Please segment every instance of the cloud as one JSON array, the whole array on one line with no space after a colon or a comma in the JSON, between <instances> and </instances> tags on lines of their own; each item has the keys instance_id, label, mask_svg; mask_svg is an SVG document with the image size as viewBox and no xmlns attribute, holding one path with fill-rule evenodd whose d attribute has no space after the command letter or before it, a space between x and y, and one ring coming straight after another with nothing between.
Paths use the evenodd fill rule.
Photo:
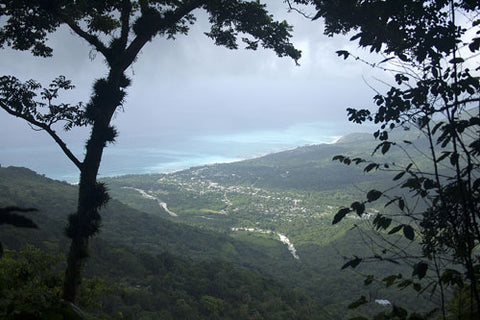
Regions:
<instances>
[{"instance_id":1,"label":"cloud","mask_svg":"<svg viewBox=\"0 0 480 320\"><path fill-rule=\"evenodd\" d=\"M323 35L322 24L308 20L293 12L288 13L283 2L269 1L273 11L280 20L286 19L295 26L293 41L304 52L299 67L290 59L277 57L273 51L260 49L256 51L232 50L216 46L203 34L209 28L205 15L201 15L187 36L179 36L176 40L156 39L145 47L132 67L127 70L127 74L134 81L128 91L124 109L117 112L114 121L120 132L118 142L114 147L120 148L125 145L152 143L157 148L168 148L172 143L185 147L197 138L206 136L247 137L251 140L264 137L265 133L280 132L280 139L294 139L290 128L314 122L331 122L343 127L347 123L345 108L351 106L363 107L371 102L372 91L363 83L362 75L369 77L372 71L367 67L354 61L344 61L336 56L335 50L347 48L355 51L356 47L343 37L329 38ZM107 68L100 54L94 55L90 46L63 27L49 40L55 50L53 59L34 58L27 52L18 52L6 49L1 52L0 68L4 74L12 74L24 80L33 78L46 83L60 74L72 79L77 88L67 97L70 102L88 101L94 79L105 75ZM0 113L0 146L50 144L49 138L32 131L20 121ZM87 131L79 130L67 135L67 139L81 150Z\"/></svg>"}]
</instances>

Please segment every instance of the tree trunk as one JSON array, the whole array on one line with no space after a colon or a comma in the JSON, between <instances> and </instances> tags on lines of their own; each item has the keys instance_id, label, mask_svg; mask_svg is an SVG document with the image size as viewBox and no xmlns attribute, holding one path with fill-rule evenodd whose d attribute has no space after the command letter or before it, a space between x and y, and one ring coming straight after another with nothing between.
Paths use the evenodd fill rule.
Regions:
<instances>
[{"instance_id":1,"label":"tree trunk","mask_svg":"<svg viewBox=\"0 0 480 320\"><path fill-rule=\"evenodd\" d=\"M92 112L93 126L90 137L86 145L85 157L81 167L78 196L77 212L69 217L69 223L66 230L67 236L71 237L71 242L65 274L63 297L66 301L75 302L82 279L82 275L88 255L89 238L98 232L100 221L99 209L108 201L108 195L103 185L97 183L97 176L104 149L108 142L113 142L115 135L114 129L109 125L116 108L120 105L124 95L123 86L117 81L112 81L112 77L108 77L108 81L102 79L97 82L104 85L95 87L95 92L88 107Z\"/></svg>"}]
</instances>

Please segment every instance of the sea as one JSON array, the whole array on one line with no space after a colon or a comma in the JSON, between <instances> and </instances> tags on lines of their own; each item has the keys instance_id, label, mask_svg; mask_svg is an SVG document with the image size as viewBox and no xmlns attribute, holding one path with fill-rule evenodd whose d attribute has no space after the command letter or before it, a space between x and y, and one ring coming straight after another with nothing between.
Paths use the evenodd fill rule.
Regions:
<instances>
[{"instance_id":1,"label":"sea","mask_svg":"<svg viewBox=\"0 0 480 320\"><path fill-rule=\"evenodd\" d=\"M180 133L129 135L124 137L120 135L117 142L108 146L105 150L99 173L99 178L131 174L169 173L203 165L234 162L258 157L268 154L296 148L296 147L326 143L333 143L342 136L351 132L362 131L366 129L343 124L331 123L306 123L298 124L284 128L264 130L250 130L242 132L228 133L185 135ZM52 142L23 146L11 146L3 147L0 156L0 165L4 167L9 166L19 166L26 167L50 178L71 183L77 183L79 178L79 171L65 156L57 145ZM83 142L78 141L69 146L79 159L83 159Z\"/></svg>"}]
</instances>

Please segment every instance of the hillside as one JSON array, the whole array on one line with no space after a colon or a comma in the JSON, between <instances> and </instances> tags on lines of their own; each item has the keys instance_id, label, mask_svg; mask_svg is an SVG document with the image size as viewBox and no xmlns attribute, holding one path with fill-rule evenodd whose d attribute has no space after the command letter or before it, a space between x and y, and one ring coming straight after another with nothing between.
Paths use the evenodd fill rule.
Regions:
<instances>
[{"instance_id":1,"label":"hillside","mask_svg":"<svg viewBox=\"0 0 480 320\"><path fill-rule=\"evenodd\" d=\"M204 294L220 298L204 286L210 281L216 281L216 273L223 274L230 269L229 262L242 269L234 276L251 278L245 288L245 293L265 279L274 278L272 290L282 290L287 296L292 289L295 293L291 303L276 301L275 306L291 306L291 312L299 312L297 308L305 307L306 299L311 301L307 303L313 319L337 319L339 315L345 316L349 312L346 306L364 292L361 277L348 270L338 271L344 261L339 252L347 256L361 251L361 241L355 233L344 233L345 229L333 231L341 235L328 242L328 246L316 241L306 242L296 247L300 259L295 259L286 245L280 242L274 234L260 234L247 232L217 231L180 224L162 218L157 214L147 214L128 207L113 199L103 212L103 230L93 241L91 256L87 268L87 276L105 276L112 283L120 282L128 286L138 287L140 291L130 291L127 302L118 303L117 298L107 297L105 304L110 310L121 309L124 314L137 314L153 303L155 296L167 294L170 298L164 301L158 308L173 307L179 298L178 293L184 291L190 306L195 306L196 314L201 314L201 294L193 283L213 265L223 266L203 282ZM29 214L41 228L32 232L3 226L0 239L7 248L20 248L26 243L32 243L51 253L65 252L67 243L63 231L67 214L74 210L76 187L40 176L25 168L0 168L0 206L17 205L39 208L39 212ZM376 295L400 302L409 300L394 290L389 291L376 287ZM154 265L160 266L162 279L178 279L173 282L159 282L160 287L167 291L152 291L159 271ZM235 289L239 282L233 281L226 284L225 290ZM165 270L165 256L169 258L175 266ZM232 294L222 293L226 303L231 303ZM370 311L379 310L380 306L370 305ZM254 298L267 299L278 294ZM303 299L303 303L295 305L297 299ZM378 273L391 271L377 268ZM324 232L333 232L325 225ZM321 235L323 229L318 229L316 235ZM251 300L265 307L259 300ZM174 310L169 310L170 314L175 314ZM138 304L140 309L132 307ZM304 297L301 292L309 295Z\"/></svg>"},{"instance_id":2,"label":"hillside","mask_svg":"<svg viewBox=\"0 0 480 320\"><path fill-rule=\"evenodd\" d=\"M93 312L98 315L122 312L125 319L139 319L141 314L150 314L146 319L202 319L210 317L212 311L206 306L215 303L219 309L215 311L223 319L246 319L257 313L266 319L289 319L293 316L308 319L320 319L312 313L324 314L313 301L302 293L286 287L268 276L267 271L282 272L274 262L274 258L290 261L288 251L279 243L267 240L254 246L219 233L209 232L196 228L178 224L128 208L114 199L103 212L103 232L92 241L90 258L87 267L87 277L104 277L111 288L122 286L135 289L108 295L102 299L103 310ZM0 169L0 207L13 205L36 208L40 211L27 215L39 225L39 230L26 230L2 225L0 240L7 249L21 249L27 244L33 244L51 254L66 253L68 242L63 232L68 212L74 211L76 187L68 184L43 177L26 168L10 167ZM285 263L282 268L295 268ZM309 301L304 307L299 301ZM243 302L245 296L251 297Z\"/></svg>"},{"instance_id":3,"label":"hillside","mask_svg":"<svg viewBox=\"0 0 480 320\"><path fill-rule=\"evenodd\" d=\"M113 197L128 205L156 216L217 232L225 233L234 238L257 244L269 239L284 243L291 253L290 259L297 259L297 266L286 274L275 274L289 284L295 283L320 299L322 303L337 312L347 304L345 299L364 293L359 275L339 270L348 257L370 253L361 234L351 229L354 224L368 226L370 222L350 216L341 224L332 226L331 222L338 208L365 197L365 193L372 188L381 188L390 184L392 176L387 172L365 173L362 166L348 166L332 161L332 157L339 154L369 158L376 142L369 135L356 134L345 137L334 144L307 146L254 159L232 163L203 166L170 174L146 175L130 175L105 179ZM407 298L409 306L416 306L420 302L415 295L405 295L377 288L372 296L380 298L390 296L392 300L403 301ZM396 266L379 264L365 267L377 275L401 271ZM392 150L387 160L406 161L401 150ZM384 209L381 203L366 209L372 214ZM342 287L352 288L346 294ZM374 156L374 160L381 158Z\"/></svg>"},{"instance_id":4,"label":"hillside","mask_svg":"<svg viewBox=\"0 0 480 320\"><path fill-rule=\"evenodd\" d=\"M161 269L160 276L176 279L173 283L160 281L157 285L175 291L166 293L170 298L164 298L158 313L167 308L170 315L176 312L169 309L179 299L178 290L184 292L195 313L202 319L201 294L220 298L203 285L192 284L199 278L206 277L205 282L215 281L215 274L224 273L230 268L240 268L235 276L249 278L246 293L262 281L274 281L273 291L295 292L290 311L296 313L303 304L294 305L298 299L309 299L309 318L330 319L374 312L385 308L373 302L376 298L422 310L430 306L431 302L420 299L415 295L376 285L366 288L362 286L364 273L373 274L379 277L404 270L402 266L378 264L363 266L354 272L350 269L340 271L341 267L351 256L369 255L362 233L350 230L353 224L369 226L369 220L350 217L339 225L331 226L332 216L341 206L363 197L366 190L388 184L391 177L386 173L366 174L361 166L347 166L330 160L337 154L369 157L375 142L369 135L349 135L332 144L307 146L254 159L233 163L204 166L169 174L147 175L130 175L105 179L113 199L102 212L102 232L92 240L92 251L87 268L87 276L105 276L113 283L120 282L140 289L139 298L144 301L138 312L145 312L160 293L152 289ZM66 252L68 242L63 233L68 214L75 210L77 187L43 177L25 168L9 167L0 169L0 206L15 205L38 208L39 212L29 214L41 228L32 232L3 226L0 238L7 248L21 249L26 243L32 243L50 253ZM349 311L346 306L367 291L373 301L362 311ZM119 308L125 310L124 314L136 314L129 308L138 298L131 298L127 304L123 302L109 307L110 313ZM202 270L211 269L213 265L222 266L212 274ZM401 162L401 154L395 151L389 155ZM227 282L225 290L234 290L235 282ZM372 213L382 209L381 204L367 209ZM225 303L229 305L232 293L225 293ZM199 286L205 289L190 291ZM277 305L291 305L277 301ZM268 299L257 295L257 300ZM165 263L177 266L168 268Z\"/></svg>"}]
</instances>

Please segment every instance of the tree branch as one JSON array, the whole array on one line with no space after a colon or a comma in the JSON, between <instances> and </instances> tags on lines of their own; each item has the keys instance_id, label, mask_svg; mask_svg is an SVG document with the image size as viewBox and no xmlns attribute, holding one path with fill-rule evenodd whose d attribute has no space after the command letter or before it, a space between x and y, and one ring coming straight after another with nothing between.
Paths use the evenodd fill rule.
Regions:
<instances>
[{"instance_id":1,"label":"tree branch","mask_svg":"<svg viewBox=\"0 0 480 320\"><path fill-rule=\"evenodd\" d=\"M179 22L185 15L189 14L193 10L198 8L205 3L205 0L193 0L185 3L173 11L168 12L163 19L159 20L154 29L152 26L152 33L154 34L162 30L165 30ZM122 71L129 67L145 44L151 39L150 35L146 34L141 34L136 37L130 44L126 50L124 55L122 59L121 66Z\"/></svg>"},{"instance_id":2,"label":"tree branch","mask_svg":"<svg viewBox=\"0 0 480 320\"><path fill-rule=\"evenodd\" d=\"M461 106L459 105L475 102L479 102L480 104L480 98L467 98L467 99L455 101L453 104L450 104L446 103L447 108L456 107Z\"/></svg>"},{"instance_id":3,"label":"tree branch","mask_svg":"<svg viewBox=\"0 0 480 320\"><path fill-rule=\"evenodd\" d=\"M8 107L5 103L0 101L0 107L13 116L21 118L25 120L29 123L38 127L46 131L54 140L60 147L64 153L77 167L81 171L83 167L83 163L74 155L65 143L55 132L50 126L44 123L40 122L36 120L32 117L13 110Z\"/></svg>"},{"instance_id":4,"label":"tree branch","mask_svg":"<svg viewBox=\"0 0 480 320\"><path fill-rule=\"evenodd\" d=\"M130 0L124 0L123 3L120 21L121 19L121 33L120 38L119 40L122 48L126 48L128 40L128 38L130 27L130 16L132 8L132 6Z\"/></svg>"},{"instance_id":5,"label":"tree branch","mask_svg":"<svg viewBox=\"0 0 480 320\"><path fill-rule=\"evenodd\" d=\"M306 18L312 20L314 20L314 16L309 15L304 12L301 10L295 7L291 4L290 0L285 0L289 8L288 10L289 12L292 11L296 12Z\"/></svg>"},{"instance_id":6,"label":"tree branch","mask_svg":"<svg viewBox=\"0 0 480 320\"><path fill-rule=\"evenodd\" d=\"M74 20L72 19L67 15L57 11L56 13L59 17L61 19L78 35L82 38L84 39L98 51L101 53L108 59L109 53L109 51L107 47L95 36L84 31L80 26L76 24Z\"/></svg>"}]
</instances>

